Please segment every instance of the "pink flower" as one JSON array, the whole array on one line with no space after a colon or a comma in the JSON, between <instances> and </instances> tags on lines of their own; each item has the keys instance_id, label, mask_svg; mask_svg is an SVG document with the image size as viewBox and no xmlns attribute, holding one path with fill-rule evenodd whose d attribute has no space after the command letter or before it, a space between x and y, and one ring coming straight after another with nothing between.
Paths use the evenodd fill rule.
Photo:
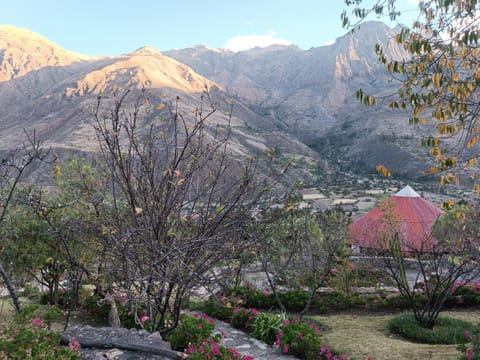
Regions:
<instances>
[{"instance_id":1,"label":"pink flower","mask_svg":"<svg viewBox=\"0 0 480 360\"><path fill-rule=\"evenodd\" d=\"M212 353L215 355L219 355L219 350L217 345L216 344L212 346Z\"/></svg>"},{"instance_id":2,"label":"pink flower","mask_svg":"<svg viewBox=\"0 0 480 360\"><path fill-rule=\"evenodd\" d=\"M297 334L299 339L300 339L301 342L304 338L303 334L301 332L297 332L299 333Z\"/></svg>"},{"instance_id":3,"label":"pink flower","mask_svg":"<svg viewBox=\"0 0 480 360\"><path fill-rule=\"evenodd\" d=\"M472 349L470 348L468 348L465 355L468 360L471 360L472 359L474 354Z\"/></svg>"},{"instance_id":4,"label":"pink flower","mask_svg":"<svg viewBox=\"0 0 480 360\"><path fill-rule=\"evenodd\" d=\"M196 326L199 330L200 329L203 327L201 323L197 323Z\"/></svg>"},{"instance_id":5,"label":"pink flower","mask_svg":"<svg viewBox=\"0 0 480 360\"><path fill-rule=\"evenodd\" d=\"M468 330L465 330L463 334L466 339L469 339L470 338L470 334Z\"/></svg>"},{"instance_id":6,"label":"pink flower","mask_svg":"<svg viewBox=\"0 0 480 360\"><path fill-rule=\"evenodd\" d=\"M68 345L70 349L77 351L81 350L80 349L80 344L76 341L70 341Z\"/></svg>"},{"instance_id":7,"label":"pink flower","mask_svg":"<svg viewBox=\"0 0 480 360\"><path fill-rule=\"evenodd\" d=\"M38 328L39 327L43 326L44 323L42 318L37 317L37 318L32 319L31 321L34 326Z\"/></svg>"},{"instance_id":8,"label":"pink flower","mask_svg":"<svg viewBox=\"0 0 480 360\"><path fill-rule=\"evenodd\" d=\"M139 320L142 324L150 319L150 317L145 314L147 313L142 313L139 319Z\"/></svg>"},{"instance_id":9,"label":"pink flower","mask_svg":"<svg viewBox=\"0 0 480 360\"><path fill-rule=\"evenodd\" d=\"M263 296L266 297L270 296L269 295L268 291L264 290L263 292Z\"/></svg>"},{"instance_id":10,"label":"pink flower","mask_svg":"<svg viewBox=\"0 0 480 360\"><path fill-rule=\"evenodd\" d=\"M195 348L193 347L188 347L187 350L187 354L193 354L195 352Z\"/></svg>"},{"instance_id":11,"label":"pink flower","mask_svg":"<svg viewBox=\"0 0 480 360\"><path fill-rule=\"evenodd\" d=\"M248 355L244 355L242 359L243 360L254 360L254 358L253 357Z\"/></svg>"},{"instance_id":12,"label":"pink flower","mask_svg":"<svg viewBox=\"0 0 480 360\"><path fill-rule=\"evenodd\" d=\"M282 351L284 352L282 353L288 353L289 347L288 343L287 345L284 346Z\"/></svg>"}]
</instances>

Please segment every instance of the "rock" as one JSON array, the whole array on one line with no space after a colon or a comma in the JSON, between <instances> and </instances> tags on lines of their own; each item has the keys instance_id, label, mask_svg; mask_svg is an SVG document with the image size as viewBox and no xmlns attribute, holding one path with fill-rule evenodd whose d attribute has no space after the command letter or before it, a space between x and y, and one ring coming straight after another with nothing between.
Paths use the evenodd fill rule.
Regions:
<instances>
[{"instance_id":1,"label":"rock","mask_svg":"<svg viewBox=\"0 0 480 360\"><path fill-rule=\"evenodd\" d=\"M88 326L73 326L65 331L62 337L62 343L66 345L71 341L77 341L81 347L82 359L94 360L99 359L125 360L144 359L164 360L171 359L183 359L185 355L179 352L171 350L169 344L162 339L159 333L150 333L144 330L105 327L99 328Z\"/></svg>"}]
</instances>

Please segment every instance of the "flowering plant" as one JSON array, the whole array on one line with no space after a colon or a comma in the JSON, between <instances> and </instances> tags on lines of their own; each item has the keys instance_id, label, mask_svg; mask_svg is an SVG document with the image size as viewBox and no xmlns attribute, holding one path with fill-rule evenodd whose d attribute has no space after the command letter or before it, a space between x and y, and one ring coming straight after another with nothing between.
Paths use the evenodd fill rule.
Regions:
<instances>
[{"instance_id":1,"label":"flowering plant","mask_svg":"<svg viewBox=\"0 0 480 360\"><path fill-rule=\"evenodd\" d=\"M53 331L47 327L47 322L42 318L38 317L31 320L29 323L8 325L0 328L0 360L23 360L27 359L31 360L42 359L70 360L79 359L80 357L79 351L80 347L77 341L72 340L67 348L60 345L61 334Z\"/></svg>"},{"instance_id":2,"label":"flowering plant","mask_svg":"<svg viewBox=\"0 0 480 360\"><path fill-rule=\"evenodd\" d=\"M253 357L246 355L241 355L232 347L228 348L218 343L216 340L210 339L203 342L197 347L189 347L186 353L190 355L190 360L232 360L236 359L245 360L253 360Z\"/></svg>"},{"instance_id":3,"label":"flowering plant","mask_svg":"<svg viewBox=\"0 0 480 360\"><path fill-rule=\"evenodd\" d=\"M205 314L200 315L196 314L192 315L182 314L178 326L171 332L167 335L167 339L170 343L173 350L183 351L190 346L196 346L206 339L210 337L215 325L214 320Z\"/></svg>"},{"instance_id":4,"label":"flowering plant","mask_svg":"<svg viewBox=\"0 0 480 360\"><path fill-rule=\"evenodd\" d=\"M467 344L462 344L458 346L458 349L464 353L461 358L463 360L480 360L480 333L471 334L469 331L465 331L464 334L465 339L471 343Z\"/></svg>"},{"instance_id":5,"label":"flowering plant","mask_svg":"<svg viewBox=\"0 0 480 360\"><path fill-rule=\"evenodd\" d=\"M238 307L234 309L231 321L232 326L238 329L245 330L249 330L259 313L258 309L252 308L244 308Z\"/></svg>"},{"instance_id":6,"label":"flowering plant","mask_svg":"<svg viewBox=\"0 0 480 360\"><path fill-rule=\"evenodd\" d=\"M287 319L282 322L282 326L277 335L275 344L284 352L304 359L313 359L318 354L321 347L321 330L316 323L309 321L297 319L289 320Z\"/></svg>"}]
</instances>

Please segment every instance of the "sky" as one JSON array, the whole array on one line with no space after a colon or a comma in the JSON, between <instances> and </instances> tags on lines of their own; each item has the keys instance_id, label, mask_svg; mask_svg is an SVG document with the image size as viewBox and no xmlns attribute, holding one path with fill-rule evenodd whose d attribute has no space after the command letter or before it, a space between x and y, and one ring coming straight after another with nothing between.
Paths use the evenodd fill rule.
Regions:
<instances>
[{"instance_id":1,"label":"sky","mask_svg":"<svg viewBox=\"0 0 480 360\"><path fill-rule=\"evenodd\" d=\"M118 55L131 52L143 46L153 46L162 51L199 45L204 45L210 48L228 48L236 52L257 46L267 46L275 43L288 45L293 44L305 49L329 44L347 32L341 27L340 14L345 9L344 0L127 0L0 0L0 23L22 27L38 33L70 51L88 55ZM417 0L397 0L404 15L400 22L407 24L415 14Z\"/></svg>"}]
</instances>

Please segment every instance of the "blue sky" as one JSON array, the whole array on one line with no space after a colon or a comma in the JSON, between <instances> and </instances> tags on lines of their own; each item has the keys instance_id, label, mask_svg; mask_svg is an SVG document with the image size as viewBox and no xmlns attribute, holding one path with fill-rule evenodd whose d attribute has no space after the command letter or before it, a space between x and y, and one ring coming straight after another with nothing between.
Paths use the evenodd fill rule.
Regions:
<instances>
[{"instance_id":1,"label":"blue sky","mask_svg":"<svg viewBox=\"0 0 480 360\"><path fill-rule=\"evenodd\" d=\"M294 44L304 49L325 45L346 32L340 25L340 13L345 8L343 0L142 0L0 0L0 24L8 24L26 28L38 33L69 50L89 55L116 55L130 52L140 47L150 45L162 50L189 47L200 44L213 48L229 48L236 51L256 46L266 46L273 43ZM398 0L405 15L411 18L415 12L417 0ZM410 20L402 20L405 24Z\"/></svg>"}]
</instances>

